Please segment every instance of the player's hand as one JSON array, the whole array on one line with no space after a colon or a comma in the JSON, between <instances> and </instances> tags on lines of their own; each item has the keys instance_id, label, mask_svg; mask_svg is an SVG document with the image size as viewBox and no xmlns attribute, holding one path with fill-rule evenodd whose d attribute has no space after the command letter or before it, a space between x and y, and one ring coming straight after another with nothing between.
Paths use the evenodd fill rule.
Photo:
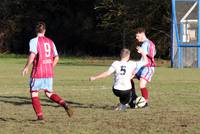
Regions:
<instances>
[{"instance_id":1,"label":"player's hand","mask_svg":"<svg viewBox=\"0 0 200 134\"><path fill-rule=\"evenodd\" d=\"M25 67L22 72L22 76L25 76L28 72L28 68L26 67Z\"/></svg>"},{"instance_id":2,"label":"player's hand","mask_svg":"<svg viewBox=\"0 0 200 134\"><path fill-rule=\"evenodd\" d=\"M141 47L139 46L136 47L138 53L143 53L143 51Z\"/></svg>"},{"instance_id":3,"label":"player's hand","mask_svg":"<svg viewBox=\"0 0 200 134\"><path fill-rule=\"evenodd\" d=\"M132 74L131 78L132 80L135 76L135 74Z\"/></svg>"},{"instance_id":4,"label":"player's hand","mask_svg":"<svg viewBox=\"0 0 200 134\"><path fill-rule=\"evenodd\" d=\"M95 77L90 77L89 79L90 81L94 81L95 79Z\"/></svg>"}]
</instances>

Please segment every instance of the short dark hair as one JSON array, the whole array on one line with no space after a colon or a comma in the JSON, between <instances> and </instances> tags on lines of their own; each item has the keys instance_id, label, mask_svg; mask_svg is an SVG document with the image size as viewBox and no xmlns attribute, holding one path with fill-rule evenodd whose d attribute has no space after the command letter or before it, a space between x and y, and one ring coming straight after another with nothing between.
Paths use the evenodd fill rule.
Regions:
<instances>
[{"instance_id":1,"label":"short dark hair","mask_svg":"<svg viewBox=\"0 0 200 134\"><path fill-rule=\"evenodd\" d=\"M145 33L145 29L142 27L136 29L136 33Z\"/></svg>"},{"instance_id":2,"label":"short dark hair","mask_svg":"<svg viewBox=\"0 0 200 134\"><path fill-rule=\"evenodd\" d=\"M120 56L121 58L125 58L126 56L130 56L130 50L126 48L123 48L121 51Z\"/></svg>"},{"instance_id":3,"label":"short dark hair","mask_svg":"<svg viewBox=\"0 0 200 134\"><path fill-rule=\"evenodd\" d=\"M46 31L46 26L45 22L39 21L41 22L38 22L35 29L36 31L36 33L42 33L45 29Z\"/></svg>"}]
</instances>

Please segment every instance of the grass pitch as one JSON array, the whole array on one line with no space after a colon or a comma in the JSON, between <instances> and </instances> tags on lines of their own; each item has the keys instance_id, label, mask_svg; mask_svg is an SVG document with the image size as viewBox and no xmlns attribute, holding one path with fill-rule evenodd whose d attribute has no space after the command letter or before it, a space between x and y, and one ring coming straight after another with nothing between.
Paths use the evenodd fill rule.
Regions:
<instances>
[{"instance_id":1,"label":"grass pitch","mask_svg":"<svg viewBox=\"0 0 200 134\"><path fill-rule=\"evenodd\" d=\"M36 117L33 109L31 103L28 84L29 76L22 77L20 73L27 59L19 58L0 58L0 134L85 134L200 134L200 128L200 70L196 69L174 69L166 67L157 67L152 82L148 86L150 94L150 107L143 109L128 110L125 112L113 111L113 107L118 103L118 99L113 94L111 89L112 85L112 77L92 82L88 81L89 76L98 73L107 69L112 60L96 60L92 59L88 60L72 58L73 59L61 59L55 71L54 87L54 91L60 95L66 100L70 102L76 112L72 118L69 119L63 108L52 102L41 93L40 97L45 120L45 123L35 121ZM138 82L139 81L135 80L137 88ZM139 89L136 93L140 94Z\"/></svg>"}]
</instances>

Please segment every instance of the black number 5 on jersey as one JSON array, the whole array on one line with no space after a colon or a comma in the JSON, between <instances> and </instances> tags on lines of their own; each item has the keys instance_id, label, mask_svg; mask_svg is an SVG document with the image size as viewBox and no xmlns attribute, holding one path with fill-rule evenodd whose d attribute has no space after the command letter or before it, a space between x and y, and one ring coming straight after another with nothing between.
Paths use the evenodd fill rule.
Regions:
<instances>
[{"instance_id":1,"label":"black number 5 on jersey","mask_svg":"<svg viewBox=\"0 0 200 134\"><path fill-rule=\"evenodd\" d=\"M125 75L126 71L126 66L121 66L120 75Z\"/></svg>"}]
</instances>

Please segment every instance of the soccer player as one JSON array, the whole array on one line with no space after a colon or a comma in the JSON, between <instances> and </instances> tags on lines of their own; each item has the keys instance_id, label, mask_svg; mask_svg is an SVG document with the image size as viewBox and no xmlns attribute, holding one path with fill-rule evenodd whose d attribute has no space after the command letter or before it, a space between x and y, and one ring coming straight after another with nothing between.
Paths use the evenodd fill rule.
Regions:
<instances>
[{"instance_id":1,"label":"soccer player","mask_svg":"<svg viewBox=\"0 0 200 134\"><path fill-rule=\"evenodd\" d=\"M145 29L143 28L138 28L136 31L136 39L140 42L142 43L141 47L146 55L148 59L148 64L140 68L137 68L137 72L135 76L137 77L139 81L139 85L141 92L142 95L148 103L149 97L149 94L147 89L146 86L148 82L150 82L152 77L154 73L154 69L156 65L155 62L154 57L156 53L155 47L154 43L147 38L145 33ZM143 58L142 56L141 61L144 61L144 57ZM145 106L145 107L149 105L148 104L147 102Z\"/></svg>"},{"instance_id":2,"label":"soccer player","mask_svg":"<svg viewBox=\"0 0 200 134\"><path fill-rule=\"evenodd\" d=\"M28 73L29 66L33 63L32 70L30 78L30 91L32 100L32 104L36 114L38 120L43 120L43 115L41 106L40 101L38 95L40 91L44 91L47 97L51 99L53 101L57 103L64 108L70 118L72 116L73 112L68 103L63 100L60 96L54 93L52 88L53 86L53 79L54 73L53 71L55 67L58 62L59 58L54 42L50 39L46 37L45 38L46 26L44 22L38 22L38 23L35 30L36 30L37 37L34 38L30 40L29 45L30 49L29 47L30 54L28 58L27 62L22 72L23 76Z\"/></svg>"},{"instance_id":3,"label":"soccer player","mask_svg":"<svg viewBox=\"0 0 200 134\"><path fill-rule=\"evenodd\" d=\"M122 49L120 55L120 60L114 61L107 71L104 72L98 75L90 77L90 81L93 81L98 79L107 77L114 73L114 77L113 92L118 98L119 96L120 103L119 107L115 110L120 110L124 111L126 108L126 104L129 104L131 100L132 94L132 90L131 81L130 81L134 75L136 67L140 68L139 67L144 65L148 63L146 55L140 47L137 48L139 54L140 52L145 60L146 58L146 60L138 62L136 62L129 60L130 56L130 50L128 49Z\"/></svg>"}]
</instances>

